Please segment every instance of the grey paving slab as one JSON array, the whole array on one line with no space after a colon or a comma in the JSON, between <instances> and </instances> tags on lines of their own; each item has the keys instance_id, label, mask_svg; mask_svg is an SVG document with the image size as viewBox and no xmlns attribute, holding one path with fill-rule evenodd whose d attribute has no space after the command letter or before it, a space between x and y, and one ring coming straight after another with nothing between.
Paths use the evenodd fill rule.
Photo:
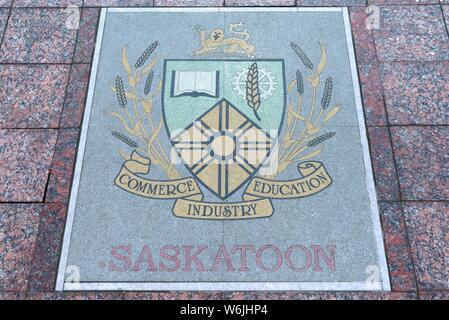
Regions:
<instances>
[{"instance_id":1,"label":"grey paving slab","mask_svg":"<svg viewBox=\"0 0 449 320\"><path fill-rule=\"evenodd\" d=\"M390 289L366 135L347 11L339 8L217 9L103 9L79 149L57 284L57 290L385 290Z\"/></svg>"}]
</instances>

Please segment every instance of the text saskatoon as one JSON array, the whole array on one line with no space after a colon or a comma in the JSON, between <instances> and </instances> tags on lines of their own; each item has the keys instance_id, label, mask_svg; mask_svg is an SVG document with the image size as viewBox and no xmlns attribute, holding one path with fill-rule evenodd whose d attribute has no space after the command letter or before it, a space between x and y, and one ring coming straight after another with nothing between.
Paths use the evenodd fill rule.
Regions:
<instances>
[{"instance_id":1,"label":"text saskatoon","mask_svg":"<svg viewBox=\"0 0 449 320\"><path fill-rule=\"evenodd\" d=\"M331 244L323 246L315 244L307 245L295 244L281 248L271 244L256 246L252 244L236 244L232 245L222 245L218 247L210 247L206 245L167 245L159 247L152 247L145 245L140 248L134 248L128 245L118 245L111 248L111 258L108 263L104 263L102 268L107 268L112 272L235 272L245 272L253 270L261 270L267 272L274 272L280 270L289 270L295 272L310 272L336 271L336 246Z\"/></svg>"}]
</instances>

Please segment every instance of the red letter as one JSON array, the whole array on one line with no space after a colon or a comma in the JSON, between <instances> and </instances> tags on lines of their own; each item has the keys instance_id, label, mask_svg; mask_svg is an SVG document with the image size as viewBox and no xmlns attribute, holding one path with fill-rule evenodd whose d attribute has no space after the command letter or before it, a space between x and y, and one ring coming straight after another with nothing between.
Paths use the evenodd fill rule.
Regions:
<instances>
[{"instance_id":1,"label":"red letter","mask_svg":"<svg viewBox=\"0 0 449 320\"><path fill-rule=\"evenodd\" d=\"M157 270L154 264L152 254L148 246L146 244L142 249L142 250L132 270L133 271L140 271L140 264L144 262L148 262L147 271L157 271Z\"/></svg>"},{"instance_id":2,"label":"red letter","mask_svg":"<svg viewBox=\"0 0 449 320\"><path fill-rule=\"evenodd\" d=\"M192 255L191 250L193 246L191 245L185 245L184 247L183 245L185 252L185 265L183 271L187 272L191 271L191 266L192 262L196 265L197 271L206 271L206 270L202 262L198 259L198 255L203 251L208 248L208 246L202 245L198 246L198 250Z\"/></svg>"},{"instance_id":3,"label":"red letter","mask_svg":"<svg viewBox=\"0 0 449 320\"><path fill-rule=\"evenodd\" d=\"M225 262L227 267L227 271L235 271L235 269L232 264L232 260L229 255L225 245L221 245L218 251L216 256L212 267L209 271L217 271L218 269L218 264L222 262Z\"/></svg>"},{"instance_id":4,"label":"red letter","mask_svg":"<svg viewBox=\"0 0 449 320\"><path fill-rule=\"evenodd\" d=\"M129 255L131 254L131 247L129 246L120 245L112 248L111 254L113 258L120 260L124 262L124 264L122 268L116 266L112 260L110 261L109 266L110 270L113 271L126 271L131 267L132 263L132 262L129 256L127 256L123 255L118 252L119 250L123 250L124 251Z\"/></svg>"},{"instance_id":5,"label":"red letter","mask_svg":"<svg viewBox=\"0 0 449 320\"><path fill-rule=\"evenodd\" d=\"M165 265L161 260L160 264L160 270L164 271L173 272L179 269L180 265L180 261L178 257L179 253L179 247L177 246L165 246L161 248L160 253L161 258L165 259L174 263L174 266L170 268ZM174 254L171 255L166 252L169 250L173 250Z\"/></svg>"},{"instance_id":6,"label":"red letter","mask_svg":"<svg viewBox=\"0 0 449 320\"><path fill-rule=\"evenodd\" d=\"M253 245L234 245L232 250L232 254L233 253L238 250L240 250L240 262L241 260L239 271L249 271L249 269L247 266L247 261L246 257L247 249L248 249L254 253L255 252L254 247Z\"/></svg>"},{"instance_id":7,"label":"red letter","mask_svg":"<svg viewBox=\"0 0 449 320\"><path fill-rule=\"evenodd\" d=\"M322 271L322 268L320 267L319 258L321 256L331 271L335 271L336 270L335 265L335 252L336 246L334 245L327 245L327 248L329 252L329 257L326 256L323 250L320 245L312 245L311 248L313 249L314 253L314 271Z\"/></svg>"},{"instance_id":8,"label":"red letter","mask_svg":"<svg viewBox=\"0 0 449 320\"><path fill-rule=\"evenodd\" d=\"M310 267L311 263L311 257L310 253L308 249L301 245L294 245L290 247L286 250L285 256L286 262L289 268L295 271L300 272L307 270ZM300 268L296 267L291 261L291 254L294 248L298 248L305 252L306 256L306 261L304 265Z\"/></svg>"},{"instance_id":9,"label":"red letter","mask_svg":"<svg viewBox=\"0 0 449 320\"><path fill-rule=\"evenodd\" d=\"M272 245L265 245L263 246L257 250L256 257L256 262L259 267L265 271L267 271L272 272L277 270L281 267L282 263L283 260L281 251L276 247ZM270 248L273 249L277 257L277 261L275 266L271 269L266 267L262 264L262 260L261 258L263 251Z\"/></svg>"}]
</instances>

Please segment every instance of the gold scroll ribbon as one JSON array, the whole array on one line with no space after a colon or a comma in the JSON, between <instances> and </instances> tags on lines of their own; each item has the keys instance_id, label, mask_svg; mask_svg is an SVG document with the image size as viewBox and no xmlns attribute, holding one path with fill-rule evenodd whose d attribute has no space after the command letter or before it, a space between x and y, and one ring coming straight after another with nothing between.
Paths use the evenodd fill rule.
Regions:
<instances>
[{"instance_id":1,"label":"gold scroll ribbon","mask_svg":"<svg viewBox=\"0 0 449 320\"><path fill-rule=\"evenodd\" d=\"M134 150L130 159L125 162L115 180L115 184L122 189L139 196L155 199L176 199L173 209L173 214L178 217L195 219L224 220L250 219L268 217L273 214L273 207L270 199L289 199L300 198L318 193L328 187L332 181L322 163L313 161L305 162L298 165L298 170L302 177L296 180L282 181L271 180L257 177L250 181L244 193L242 202L216 203L202 201L203 195L196 181L192 178L186 178L175 180L156 180L146 179L139 176L149 173L151 163L149 159L141 156Z\"/></svg>"},{"instance_id":2,"label":"gold scroll ribbon","mask_svg":"<svg viewBox=\"0 0 449 320\"><path fill-rule=\"evenodd\" d=\"M303 162L298 165L298 170L302 177L294 180L280 181L266 179L257 177L252 179L245 190L243 198L246 200L251 200L263 198L276 199L295 199L313 195L327 188L332 182L332 180L321 162L313 161L306 161L308 162Z\"/></svg>"},{"instance_id":3,"label":"gold scroll ribbon","mask_svg":"<svg viewBox=\"0 0 449 320\"><path fill-rule=\"evenodd\" d=\"M126 191L143 197L155 199L175 199L186 198L196 200L202 200L203 195L196 181L192 178L186 178L175 180L153 180L140 177L140 174L144 175L149 173L151 163L149 159L140 155L135 151L133 151L129 160L125 161L114 181L117 186Z\"/></svg>"}]
</instances>

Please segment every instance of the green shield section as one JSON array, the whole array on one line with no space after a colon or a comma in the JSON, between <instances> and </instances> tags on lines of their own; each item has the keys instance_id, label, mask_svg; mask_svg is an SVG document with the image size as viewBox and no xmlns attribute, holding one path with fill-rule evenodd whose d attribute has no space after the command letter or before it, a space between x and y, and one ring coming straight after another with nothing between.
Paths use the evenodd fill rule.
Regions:
<instances>
[{"instance_id":1,"label":"green shield section","mask_svg":"<svg viewBox=\"0 0 449 320\"><path fill-rule=\"evenodd\" d=\"M230 102L260 127L266 130L272 130L279 131L282 125L285 109L285 98L284 63L282 59L266 59L262 60L164 60L164 78L162 100L162 107L167 130L171 133L184 129L206 112L219 101L224 98ZM216 95L182 95L174 96L174 90L177 72L213 72L216 76ZM253 109L249 107L246 98L246 76L249 68L253 63L257 63L259 77L260 105L257 112L261 120L257 120Z\"/></svg>"}]
</instances>

